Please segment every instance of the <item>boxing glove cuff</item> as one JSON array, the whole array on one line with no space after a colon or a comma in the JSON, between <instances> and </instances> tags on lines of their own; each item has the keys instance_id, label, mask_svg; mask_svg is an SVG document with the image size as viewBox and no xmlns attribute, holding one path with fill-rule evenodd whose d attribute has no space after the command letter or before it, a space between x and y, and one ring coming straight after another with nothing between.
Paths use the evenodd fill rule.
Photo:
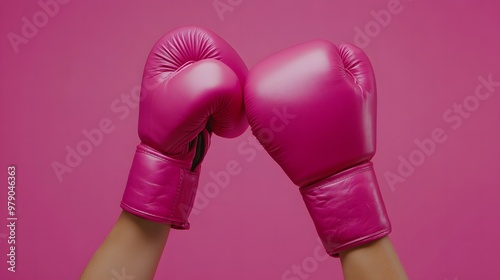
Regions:
<instances>
[{"instance_id":1,"label":"boxing glove cuff","mask_svg":"<svg viewBox=\"0 0 500 280\"><path fill-rule=\"evenodd\" d=\"M139 144L137 148L129 175L125 191L120 206L124 210L147 220L171 224L171 228L182 229L189 229L190 225L188 221L188 217L192 209L199 178L199 173L191 172L189 163L170 158L143 144Z\"/></svg>"},{"instance_id":2,"label":"boxing glove cuff","mask_svg":"<svg viewBox=\"0 0 500 280\"><path fill-rule=\"evenodd\" d=\"M371 161L348 169L308 186L300 188L303 199L310 214L327 253L332 256L338 257L340 252L378 239L388 235L392 230Z\"/></svg>"}]
</instances>

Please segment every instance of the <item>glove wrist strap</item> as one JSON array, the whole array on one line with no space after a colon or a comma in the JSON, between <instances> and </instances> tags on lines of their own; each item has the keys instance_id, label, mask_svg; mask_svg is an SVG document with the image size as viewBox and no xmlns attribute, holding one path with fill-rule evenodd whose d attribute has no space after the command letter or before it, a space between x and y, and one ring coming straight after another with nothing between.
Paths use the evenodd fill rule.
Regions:
<instances>
[{"instance_id":1,"label":"glove wrist strap","mask_svg":"<svg viewBox=\"0 0 500 280\"><path fill-rule=\"evenodd\" d=\"M388 235L392 230L371 161L348 169L310 185L300 188L303 199L325 248L329 255L338 257L340 252L370 242Z\"/></svg>"},{"instance_id":2,"label":"glove wrist strap","mask_svg":"<svg viewBox=\"0 0 500 280\"><path fill-rule=\"evenodd\" d=\"M190 165L181 161L170 158L146 145L140 143L137 148L129 174L129 176L120 207L124 210L147 220L170 224L172 228L181 229L189 229L190 225L188 221L188 217L192 209L199 179L199 173L189 171Z\"/></svg>"}]
</instances>

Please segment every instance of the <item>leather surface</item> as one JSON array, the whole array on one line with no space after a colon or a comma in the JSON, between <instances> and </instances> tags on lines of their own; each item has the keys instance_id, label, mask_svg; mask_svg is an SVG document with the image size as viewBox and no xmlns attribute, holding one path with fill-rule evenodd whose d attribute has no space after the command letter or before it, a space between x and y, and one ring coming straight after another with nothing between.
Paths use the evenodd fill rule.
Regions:
<instances>
[{"instance_id":1,"label":"leather surface","mask_svg":"<svg viewBox=\"0 0 500 280\"><path fill-rule=\"evenodd\" d=\"M222 137L235 137L243 133L248 126L243 105L243 86L248 71L243 61L230 45L213 32L199 27L184 27L172 31L163 36L153 47L146 61L142 82L138 132L141 142L136 152L121 205L123 209L143 218L172 224L172 228L189 229L188 219L196 192L202 160L208 149L212 132Z\"/></svg>"},{"instance_id":2,"label":"leather surface","mask_svg":"<svg viewBox=\"0 0 500 280\"><path fill-rule=\"evenodd\" d=\"M269 153L280 165L294 183L299 186L308 185L355 164L367 161L375 154L376 114L375 78L368 58L359 50L348 45L338 47L328 41L316 40L284 50L258 63L251 71L246 84L245 97L245 105L248 112L248 119L254 133ZM262 141L265 137L265 129L270 127L271 121L275 114L272 110L285 108L289 114L294 114L295 118L285 127L284 131L274 133L272 141Z\"/></svg>"},{"instance_id":3,"label":"leather surface","mask_svg":"<svg viewBox=\"0 0 500 280\"><path fill-rule=\"evenodd\" d=\"M373 70L369 59L361 49L347 44L337 46L325 40L315 40L286 49L273 55L259 63L250 71L245 88L245 104L250 125L253 133L271 156L281 167L295 184L300 187L306 205L327 251L332 255L336 255L339 251L368 242L386 235L390 232L390 225L375 176L369 162L375 153L376 145L376 84ZM285 112L291 116L278 131L274 122L276 111ZM366 172L358 173L351 170L358 170L362 166ZM342 171L352 174L348 177Z\"/></svg>"},{"instance_id":4,"label":"leather surface","mask_svg":"<svg viewBox=\"0 0 500 280\"><path fill-rule=\"evenodd\" d=\"M304 202L310 213L318 233L328 253L333 256L337 256L342 251L373 241L389 234L391 227L375 174L372 162L359 165L331 176L315 184L300 188Z\"/></svg>"}]
</instances>

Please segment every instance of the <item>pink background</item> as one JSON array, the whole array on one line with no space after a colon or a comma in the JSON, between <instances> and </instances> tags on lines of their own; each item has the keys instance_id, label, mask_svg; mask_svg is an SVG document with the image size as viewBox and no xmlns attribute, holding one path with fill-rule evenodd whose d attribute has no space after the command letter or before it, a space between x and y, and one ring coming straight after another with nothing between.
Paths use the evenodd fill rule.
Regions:
<instances>
[{"instance_id":1,"label":"pink background","mask_svg":"<svg viewBox=\"0 0 500 280\"><path fill-rule=\"evenodd\" d=\"M344 1L264 0L219 0L234 7L219 16L211 0L167 1L60 1L59 10L44 18L38 1L2 1L0 5L0 85L0 180L3 185L0 192L0 279L76 279L115 221L120 211L119 204L138 137L136 132L138 109L129 107L128 115L114 112L110 104L127 106L120 101L121 95L128 95L139 85L146 56L156 40L167 31L182 25L199 25L217 32L237 49L249 67L276 51L311 39L322 38L338 43L353 42L363 46L373 62L377 77L379 97L378 152L374 160L380 184L394 228L391 238L411 279L500 279L500 203L500 148L500 87L480 88L484 101L473 96L481 76L500 82L500 22L498 1L449 0L445 1L415 0ZM155 279L302 279L283 276L294 265L300 266L309 279L342 279L339 259L315 257L319 245L313 225L296 188L265 152L252 148L256 158L237 150L250 148L251 133L248 129L241 137L231 140L215 138L203 167L200 191L215 180L208 174L223 171L229 161L237 161L242 173L231 177L229 184L191 216L192 230L172 231ZM115 127L72 171L64 174L60 183L52 168L53 161L64 163L68 146L75 149L85 138L81 130L93 130L107 117ZM17 273L7 272L6 188L7 168L10 163L17 166ZM32 22L34 14L40 28L15 49L8 38L10 31L22 37L23 16ZM415 141L431 138L434 129L441 129L447 139L423 157ZM410 160L417 165L397 182L388 182L384 176L390 172L397 175L401 159ZM465 102L470 111L462 117L453 106Z\"/></svg>"}]
</instances>

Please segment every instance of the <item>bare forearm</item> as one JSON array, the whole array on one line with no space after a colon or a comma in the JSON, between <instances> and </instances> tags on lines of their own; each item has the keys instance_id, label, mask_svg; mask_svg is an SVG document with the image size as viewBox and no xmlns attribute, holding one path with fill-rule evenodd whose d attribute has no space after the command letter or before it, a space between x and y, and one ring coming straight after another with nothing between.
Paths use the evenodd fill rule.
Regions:
<instances>
[{"instance_id":1,"label":"bare forearm","mask_svg":"<svg viewBox=\"0 0 500 280\"><path fill-rule=\"evenodd\" d=\"M96 251L82 275L80 280L98 280L100 279L107 280L119 277L130 276L135 276L135 279L153 279L154 275L169 233L170 226L163 224L151 222L137 217L126 212L122 212L116 224L101 246Z\"/></svg>"},{"instance_id":2,"label":"bare forearm","mask_svg":"<svg viewBox=\"0 0 500 280\"><path fill-rule=\"evenodd\" d=\"M343 272L345 280L377 280L381 279L388 280L404 280L408 279L399 259L388 237L386 237L376 241L342 252L340 256Z\"/></svg>"}]
</instances>

